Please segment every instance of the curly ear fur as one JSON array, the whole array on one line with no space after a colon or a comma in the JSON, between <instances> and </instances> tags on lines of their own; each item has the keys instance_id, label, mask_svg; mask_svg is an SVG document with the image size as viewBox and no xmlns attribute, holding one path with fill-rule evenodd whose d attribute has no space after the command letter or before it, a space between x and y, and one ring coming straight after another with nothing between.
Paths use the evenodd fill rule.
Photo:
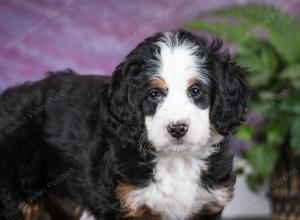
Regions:
<instances>
[{"instance_id":1,"label":"curly ear fur","mask_svg":"<svg viewBox=\"0 0 300 220\"><path fill-rule=\"evenodd\" d=\"M151 161L153 156L149 151L147 157L142 157L140 150L140 139L142 138L145 127L143 113L140 107L140 103L143 98L141 92L145 80L141 80L140 71L141 61L129 58L119 65L114 72L112 77L108 93L108 108L109 114L107 114L107 118L109 125L107 128L111 136L109 139L111 145L115 147L114 156L119 159L117 164L115 164L123 181L133 183L138 186L145 184L147 180L151 179L153 167L153 163ZM137 166L137 164L143 164L143 166Z\"/></svg>"},{"instance_id":2,"label":"curly ear fur","mask_svg":"<svg viewBox=\"0 0 300 220\"><path fill-rule=\"evenodd\" d=\"M247 104L250 94L250 88L246 80L245 81L246 70L238 66L234 63L230 61L229 55L224 55L216 54L215 59L221 62L217 62L213 65L212 76L212 81L214 82L215 90L215 97L213 98L212 103L210 114L210 119L218 132L221 134L226 136L230 134L234 134L237 130L240 125L245 121L246 116Z\"/></svg>"},{"instance_id":3,"label":"curly ear fur","mask_svg":"<svg viewBox=\"0 0 300 220\"><path fill-rule=\"evenodd\" d=\"M129 139L131 137L128 137L129 133L132 135L132 140L136 140L136 135L141 132L142 127L142 121L143 121L141 112L138 106L138 102L137 95L135 94L138 89L138 85L134 83L135 77L139 69L139 63L125 62L119 65L116 69L113 74L112 79L109 90L109 108L112 121L111 122L114 128L114 132L120 137L127 135L123 138Z\"/></svg>"}]
</instances>

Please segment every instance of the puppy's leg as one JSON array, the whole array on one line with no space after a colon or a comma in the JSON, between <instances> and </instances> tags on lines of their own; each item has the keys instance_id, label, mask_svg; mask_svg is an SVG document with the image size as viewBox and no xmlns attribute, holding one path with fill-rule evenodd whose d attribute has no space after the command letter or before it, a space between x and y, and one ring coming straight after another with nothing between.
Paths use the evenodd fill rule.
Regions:
<instances>
[{"instance_id":1,"label":"puppy's leg","mask_svg":"<svg viewBox=\"0 0 300 220\"><path fill-rule=\"evenodd\" d=\"M41 208L39 203L35 204L26 204L23 208L23 214L24 220L27 220L38 219L38 218L41 214Z\"/></svg>"}]
</instances>

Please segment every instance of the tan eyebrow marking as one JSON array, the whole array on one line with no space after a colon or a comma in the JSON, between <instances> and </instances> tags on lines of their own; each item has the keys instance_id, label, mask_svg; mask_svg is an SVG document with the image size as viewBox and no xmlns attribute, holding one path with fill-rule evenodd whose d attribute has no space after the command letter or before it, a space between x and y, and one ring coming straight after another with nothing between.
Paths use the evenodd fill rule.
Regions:
<instances>
[{"instance_id":1,"label":"tan eyebrow marking","mask_svg":"<svg viewBox=\"0 0 300 220\"><path fill-rule=\"evenodd\" d=\"M163 91L164 90L167 88L165 80L160 77L156 77L150 80L150 84L154 87L158 88Z\"/></svg>"},{"instance_id":2,"label":"tan eyebrow marking","mask_svg":"<svg viewBox=\"0 0 300 220\"><path fill-rule=\"evenodd\" d=\"M198 78L194 77L188 80L188 89L190 87L199 81Z\"/></svg>"}]
</instances>

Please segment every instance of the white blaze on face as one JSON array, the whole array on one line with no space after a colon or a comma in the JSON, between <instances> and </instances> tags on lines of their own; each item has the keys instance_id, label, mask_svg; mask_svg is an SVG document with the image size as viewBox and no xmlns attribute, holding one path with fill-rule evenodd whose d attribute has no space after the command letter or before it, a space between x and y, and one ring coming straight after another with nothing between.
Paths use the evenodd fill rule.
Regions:
<instances>
[{"instance_id":1,"label":"white blaze on face","mask_svg":"<svg viewBox=\"0 0 300 220\"><path fill-rule=\"evenodd\" d=\"M200 48L188 42L178 42L176 36L172 36L172 34L166 34L163 40L157 43L160 48L160 54L156 54L158 59L157 63L159 67L155 75L163 79L167 89L167 94L157 108L156 113L152 116L146 116L145 122L148 135L148 139L152 142L157 151L164 151L168 150L177 151L181 151L187 149L194 151L209 143L210 135L209 108L202 109L194 103L192 99L188 96L189 82L190 81L196 78L204 84L210 83L205 74L205 58L200 58L194 54ZM167 126L172 123L176 123L178 122L185 122L188 126L188 131L182 139L181 143L174 144L174 140L167 130Z\"/></svg>"}]
</instances>

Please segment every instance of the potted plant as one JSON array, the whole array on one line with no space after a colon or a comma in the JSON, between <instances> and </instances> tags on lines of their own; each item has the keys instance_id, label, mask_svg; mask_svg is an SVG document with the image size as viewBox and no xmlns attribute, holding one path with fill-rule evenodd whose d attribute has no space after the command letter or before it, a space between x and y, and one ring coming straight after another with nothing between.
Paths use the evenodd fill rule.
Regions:
<instances>
[{"instance_id":1,"label":"potted plant","mask_svg":"<svg viewBox=\"0 0 300 220\"><path fill-rule=\"evenodd\" d=\"M252 172L246 175L247 181L251 189L256 190L263 183L268 180L273 210L273 219L293 219L300 216L300 107L300 26L294 17L290 16L285 10L289 7L293 7L292 3L283 9L270 5L252 4L216 9L203 14L196 19L186 24L185 28L195 31L202 31L214 33L227 41L229 50L241 66L248 68L250 73L247 77L254 89L250 107L249 119L241 128L237 135L238 139L244 143L250 143L251 147L241 152L241 156L250 164Z\"/></svg>"}]
</instances>

